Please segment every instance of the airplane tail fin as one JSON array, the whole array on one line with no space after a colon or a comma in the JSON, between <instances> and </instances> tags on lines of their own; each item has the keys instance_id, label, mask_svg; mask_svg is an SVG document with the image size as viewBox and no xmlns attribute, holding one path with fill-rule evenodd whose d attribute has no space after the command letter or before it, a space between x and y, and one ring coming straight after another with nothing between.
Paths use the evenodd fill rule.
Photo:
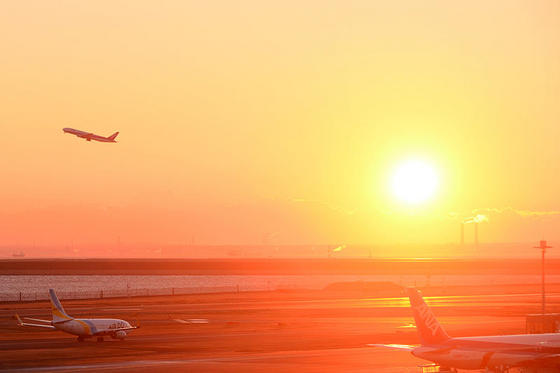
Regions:
<instances>
[{"instance_id":1,"label":"airplane tail fin","mask_svg":"<svg viewBox=\"0 0 560 373\"><path fill-rule=\"evenodd\" d=\"M58 298L54 290L53 289L49 289L49 293L51 304L52 315L53 319L53 323L62 322L70 320L74 319L73 318L67 315Z\"/></svg>"},{"instance_id":2,"label":"airplane tail fin","mask_svg":"<svg viewBox=\"0 0 560 373\"><path fill-rule=\"evenodd\" d=\"M119 133L120 132L116 132L107 138L111 139L109 140L115 140L115 139Z\"/></svg>"},{"instance_id":3,"label":"airplane tail fin","mask_svg":"<svg viewBox=\"0 0 560 373\"><path fill-rule=\"evenodd\" d=\"M432 345L444 342L450 338L443 328L436 319L432 311L425 302L420 292L414 288L408 288L407 290L417 329L422 345Z\"/></svg>"}]
</instances>

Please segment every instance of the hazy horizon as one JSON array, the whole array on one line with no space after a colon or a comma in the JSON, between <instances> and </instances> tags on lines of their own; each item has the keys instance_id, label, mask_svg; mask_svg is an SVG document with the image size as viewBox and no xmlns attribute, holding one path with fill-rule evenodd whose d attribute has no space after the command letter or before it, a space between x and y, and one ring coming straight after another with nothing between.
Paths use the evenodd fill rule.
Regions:
<instances>
[{"instance_id":1,"label":"hazy horizon","mask_svg":"<svg viewBox=\"0 0 560 373\"><path fill-rule=\"evenodd\" d=\"M336 259L340 258L365 259L419 259L423 260L440 259L513 259L520 258L540 260L541 251L535 248L536 243L481 243L477 246L473 243L459 244L455 243L414 245L410 244L362 245L314 244L305 245L291 244L280 245L268 244L237 244L233 245L185 244L149 245L142 246L121 244L112 246L102 246L90 245L81 247L75 246L0 246L0 259L37 259L60 258L76 259L89 258L155 258L170 259L174 258L189 259L272 259L325 258ZM560 258L560 251L554 242L548 242L552 247L546 254L548 258Z\"/></svg>"}]
</instances>

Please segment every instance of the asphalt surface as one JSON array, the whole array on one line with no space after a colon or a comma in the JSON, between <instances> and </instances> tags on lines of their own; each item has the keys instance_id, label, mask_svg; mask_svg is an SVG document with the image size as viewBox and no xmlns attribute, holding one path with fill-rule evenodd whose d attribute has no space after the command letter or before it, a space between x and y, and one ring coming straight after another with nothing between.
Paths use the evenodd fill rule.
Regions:
<instances>
[{"instance_id":1,"label":"asphalt surface","mask_svg":"<svg viewBox=\"0 0 560 373\"><path fill-rule=\"evenodd\" d=\"M12 317L15 312L26 317L50 318L48 303L10 304L0 305L0 370L19 372L82 371L113 371L156 372L165 370L207 372L341 372L417 372L416 365L426 363L404 352L366 347L367 343L391 343L414 344L418 342L415 330L409 326L412 321L407 298L396 298L315 293L272 293L195 295L189 296L69 301L62 301L67 312L76 317L117 317L139 324L141 328L134 331L124 341L107 339L101 343L91 339L79 344L74 337L58 331L18 327ZM428 302L450 335L456 336L523 333L525 329L525 315L540 311L540 295L536 293L524 294L472 295L427 297ZM560 294L549 294L548 311L553 312L560 310ZM189 323L193 319L205 319L208 323Z\"/></svg>"}]
</instances>

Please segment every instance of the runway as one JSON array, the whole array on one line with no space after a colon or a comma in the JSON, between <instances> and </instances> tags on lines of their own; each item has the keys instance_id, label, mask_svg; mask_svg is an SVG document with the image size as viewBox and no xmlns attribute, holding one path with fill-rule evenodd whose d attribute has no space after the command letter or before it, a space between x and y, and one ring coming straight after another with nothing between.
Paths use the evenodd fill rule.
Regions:
<instances>
[{"instance_id":1,"label":"runway","mask_svg":"<svg viewBox=\"0 0 560 373\"><path fill-rule=\"evenodd\" d=\"M66 311L73 316L110 317L123 318L141 326L123 341L107 339L102 344L90 339L80 344L72 336L56 331L17 327L11 316L17 311L21 316L49 318L49 307L46 302L0 306L0 369L14 372L87 371L115 371L154 372L166 369L206 372L341 372L417 372L416 366L425 362L405 352L365 347L370 343L391 343L414 344L418 342L415 330L407 327L412 321L408 300L402 297L395 298L301 292L261 292L257 293L221 294L166 297L63 301ZM440 321L452 336L524 333L525 314L537 312L540 306L538 293L521 294L434 296L428 298ZM560 293L549 295L549 312L560 310ZM207 319L208 323L181 323L174 320Z\"/></svg>"},{"instance_id":2,"label":"runway","mask_svg":"<svg viewBox=\"0 0 560 373\"><path fill-rule=\"evenodd\" d=\"M415 365L416 359L411 356L405 356L401 353L365 347L364 348L318 350L299 352L283 352L255 354L250 356L238 356L210 358L166 360L146 360L91 364L15 369L14 372L49 372L62 371L66 372L101 371L113 371L117 369L121 371L148 372L158 369L168 369L198 371L213 370L237 372L246 371L254 371L266 365L266 371L272 372L301 371L302 367L309 372L320 372L325 371L325 364L330 365L333 369L369 372L373 369L384 369L384 372L412 372L416 371ZM381 362L386 361L388 354L393 355L398 363L387 369ZM337 358L336 362L332 361L333 356ZM357 370L352 370L353 366Z\"/></svg>"}]
</instances>

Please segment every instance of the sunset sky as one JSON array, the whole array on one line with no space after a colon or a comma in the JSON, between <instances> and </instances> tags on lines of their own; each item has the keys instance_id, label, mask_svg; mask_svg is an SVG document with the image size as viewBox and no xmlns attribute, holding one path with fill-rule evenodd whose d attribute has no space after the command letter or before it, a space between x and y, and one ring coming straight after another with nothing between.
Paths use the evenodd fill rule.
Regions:
<instances>
[{"instance_id":1,"label":"sunset sky","mask_svg":"<svg viewBox=\"0 0 560 373\"><path fill-rule=\"evenodd\" d=\"M458 242L461 222L479 213L488 218L479 225L481 242L560 242L560 1L496 1L133 1L13 1L0 4L1 149L0 248L25 247L71 246L89 248L82 255L96 255L96 247L167 245L194 242L201 244L441 244ZM416 204L397 199L390 183L399 164L414 159L429 165L438 178L432 197ZM66 126L106 136L120 130L117 144L90 142L62 132Z\"/></svg>"}]
</instances>

